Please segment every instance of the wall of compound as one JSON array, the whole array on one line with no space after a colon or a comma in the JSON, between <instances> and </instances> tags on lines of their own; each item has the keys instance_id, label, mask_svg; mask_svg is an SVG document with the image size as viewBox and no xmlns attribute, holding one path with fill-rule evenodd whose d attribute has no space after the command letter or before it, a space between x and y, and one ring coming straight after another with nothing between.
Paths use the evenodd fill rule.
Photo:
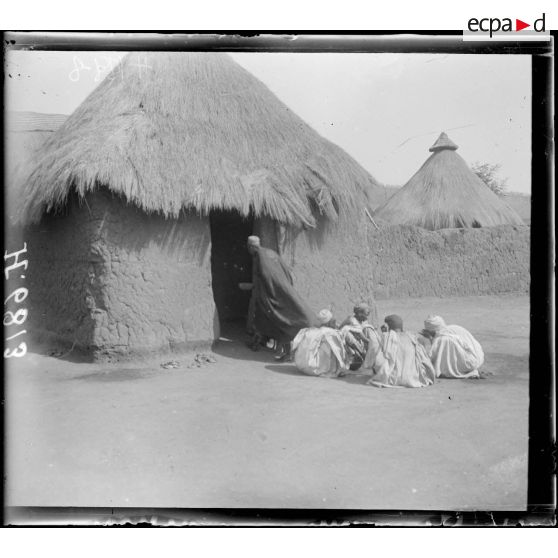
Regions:
<instances>
[{"instance_id":1,"label":"wall of compound","mask_svg":"<svg viewBox=\"0 0 558 558\"><path fill-rule=\"evenodd\" d=\"M530 285L530 228L526 226L503 226L475 229L453 229L429 231L420 228L394 226L377 229L368 221L340 223L338 227L329 229L323 224L315 230L291 234L291 239L286 241L283 254L294 271L297 288L315 309L331 307L338 318L348 314L355 303L365 301L374 306L374 300L407 297L436 296L440 297L484 295L510 293L528 293Z\"/></svg>"},{"instance_id":2,"label":"wall of compound","mask_svg":"<svg viewBox=\"0 0 558 558\"><path fill-rule=\"evenodd\" d=\"M369 262L374 274L375 296L379 299L407 297L436 296L440 297L501 294L506 293L528 293L530 284L530 227L506 225L502 226L473 229L451 229L431 231L413 227L390 227L368 233Z\"/></svg>"},{"instance_id":3,"label":"wall of compound","mask_svg":"<svg viewBox=\"0 0 558 558\"><path fill-rule=\"evenodd\" d=\"M354 305L363 301L370 305L374 318L375 312L374 277L367 258L367 230L365 221L343 220L334 225L322 219L314 230L296 230L277 227L277 234L268 226L260 226L258 231L261 235L264 246L279 250L282 256L293 271L296 289L316 312L324 308L330 308L337 319L342 320L351 312Z\"/></svg>"}]
</instances>

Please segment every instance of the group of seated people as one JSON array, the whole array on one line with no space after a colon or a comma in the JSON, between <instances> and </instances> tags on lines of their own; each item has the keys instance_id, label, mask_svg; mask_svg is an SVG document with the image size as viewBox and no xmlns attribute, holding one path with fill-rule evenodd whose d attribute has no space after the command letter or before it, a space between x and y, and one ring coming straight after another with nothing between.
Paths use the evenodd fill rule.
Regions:
<instances>
[{"instance_id":1,"label":"group of seated people","mask_svg":"<svg viewBox=\"0 0 558 558\"><path fill-rule=\"evenodd\" d=\"M455 325L447 325L440 316L429 316L424 323L424 329L416 334L404 331L402 318L395 314L386 316L379 331L368 320L371 311L366 304L359 304L354 309L354 313L338 325L330 310L324 309L317 314L319 326L301 329L292 342L292 357L298 370L309 375L325 377L337 377L352 373L369 375L368 384L378 387L423 387L433 384L436 378L480 378L479 368L484 364L484 354L481 346L466 328Z\"/></svg>"},{"instance_id":2,"label":"group of seated people","mask_svg":"<svg viewBox=\"0 0 558 558\"><path fill-rule=\"evenodd\" d=\"M279 347L281 352L275 357L280 361L290 357L301 372L315 376L336 377L352 373L370 375L369 384L381 387L421 387L433 384L436 378L479 378L484 356L481 346L467 330L459 326L447 325L440 316L430 316L424 323L424 329L416 334L404 331L402 318L395 314L387 316L379 330L369 322L370 308L365 304L356 305L352 314L338 326L330 310L324 309L316 316L303 297L299 295L294 287L294 279L291 271L277 251L262 246L258 235L247 238L247 248L252 258L252 283L239 283L239 288L252 291L248 312L247 329L251 337L249 345L255 351L263 344Z\"/></svg>"}]
</instances>

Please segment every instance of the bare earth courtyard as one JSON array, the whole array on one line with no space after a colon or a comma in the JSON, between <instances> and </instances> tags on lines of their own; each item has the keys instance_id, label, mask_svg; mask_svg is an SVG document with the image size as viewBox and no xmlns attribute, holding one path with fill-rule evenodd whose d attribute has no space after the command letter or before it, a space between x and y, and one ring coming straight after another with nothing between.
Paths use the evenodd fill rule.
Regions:
<instances>
[{"instance_id":1,"label":"bare earth courtyard","mask_svg":"<svg viewBox=\"0 0 558 558\"><path fill-rule=\"evenodd\" d=\"M163 369L158 364L174 357L185 365L192 359L182 355L147 363L111 365L73 363L32 353L16 362L11 358L6 374L7 436L6 505L13 506L215 507L489 510L525 510L527 493L529 297L508 295L439 299L431 298L379 301L378 316L399 312L408 330L419 330L426 315L433 312L470 330L482 344L486 354L485 370L492 374L485 380L439 380L434 386L421 389L380 389L363 385L367 378L319 379L300 375L291 364L276 364L268 352L253 353L238 343L222 340L213 347L217 362L198 368Z\"/></svg>"}]
</instances>

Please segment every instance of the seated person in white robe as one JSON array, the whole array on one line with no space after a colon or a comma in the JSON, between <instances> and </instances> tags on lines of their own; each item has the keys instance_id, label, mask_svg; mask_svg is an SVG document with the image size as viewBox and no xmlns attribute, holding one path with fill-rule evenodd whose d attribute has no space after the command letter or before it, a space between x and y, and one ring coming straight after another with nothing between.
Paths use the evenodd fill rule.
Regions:
<instances>
[{"instance_id":1,"label":"seated person in white robe","mask_svg":"<svg viewBox=\"0 0 558 558\"><path fill-rule=\"evenodd\" d=\"M385 318L385 324L382 328L382 334L376 338L371 338L368 351L362 368L372 373L371 379L366 383L378 387L408 387L412 388L423 387L433 384L435 380L435 372L423 346L417 340L416 336L403 331L403 322L401 317L397 315L390 315Z\"/></svg>"},{"instance_id":2,"label":"seated person in white robe","mask_svg":"<svg viewBox=\"0 0 558 558\"><path fill-rule=\"evenodd\" d=\"M353 308L353 314L349 316L343 321L339 327L341 331L350 362L350 370L356 370L360 368L367 353L370 337L379 335L368 319L371 310L366 303L361 303Z\"/></svg>"},{"instance_id":3,"label":"seated person in white robe","mask_svg":"<svg viewBox=\"0 0 558 558\"><path fill-rule=\"evenodd\" d=\"M441 316L429 316L424 323L423 335L430 338L431 344L429 354L437 377L450 378L479 378L479 368L484 364L484 353L482 347L469 331L460 326L446 324Z\"/></svg>"},{"instance_id":4,"label":"seated person in white robe","mask_svg":"<svg viewBox=\"0 0 558 558\"><path fill-rule=\"evenodd\" d=\"M368 319L370 312L370 307L365 303L360 303L353 308L353 313L344 320L340 325L340 329L346 326L356 327L361 328L366 325L369 325Z\"/></svg>"},{"instance_id":5,"label":"seated person in white robe","mask_svg":"<svg viewBox=\"0 0 558 558\"><path fill-rule=\"evenodd\" d=\"M301 329L292 342L292 353L297 369L305 374L324 377L336 377L345 372L348 368L347 355L340 330L335 329L335 321L331 312L326 309L317 313L320 326Z\"/></svg>"}]
</instances>

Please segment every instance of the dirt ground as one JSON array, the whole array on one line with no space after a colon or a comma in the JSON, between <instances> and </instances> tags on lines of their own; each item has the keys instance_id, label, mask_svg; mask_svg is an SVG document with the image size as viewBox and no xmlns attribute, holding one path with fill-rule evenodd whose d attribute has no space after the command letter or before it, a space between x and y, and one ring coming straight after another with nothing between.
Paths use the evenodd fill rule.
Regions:
<instances>
[{"instance_id":1,"label":"dirt ground","mask_svg":"<svg viewBox=\"0 0 558 558\"><path fill-rule=\"evenodd\" d=\"M255 354L240 344L223 339L213 348L217 363L188 368L192 355L171 357L148 363L109 365L75 363L35 354L6 361L7 505L52 506L226 507L481 510L523 510L526 506L527 487L529 304L527 296L486 296L445 299L410 299L379 302L379 316L397 312L403 316L406 330L418 330L427 314L435 312L473 332L486 351L485 370L493 374L484 380L439 380L434 386L420 389L380 389L364 385L366 378L324 379L301 376L291 364L277 364L266 350ZM180 369L163 369L158 365L172 357L181 362Z\"/></svg>"}]
</instances>

